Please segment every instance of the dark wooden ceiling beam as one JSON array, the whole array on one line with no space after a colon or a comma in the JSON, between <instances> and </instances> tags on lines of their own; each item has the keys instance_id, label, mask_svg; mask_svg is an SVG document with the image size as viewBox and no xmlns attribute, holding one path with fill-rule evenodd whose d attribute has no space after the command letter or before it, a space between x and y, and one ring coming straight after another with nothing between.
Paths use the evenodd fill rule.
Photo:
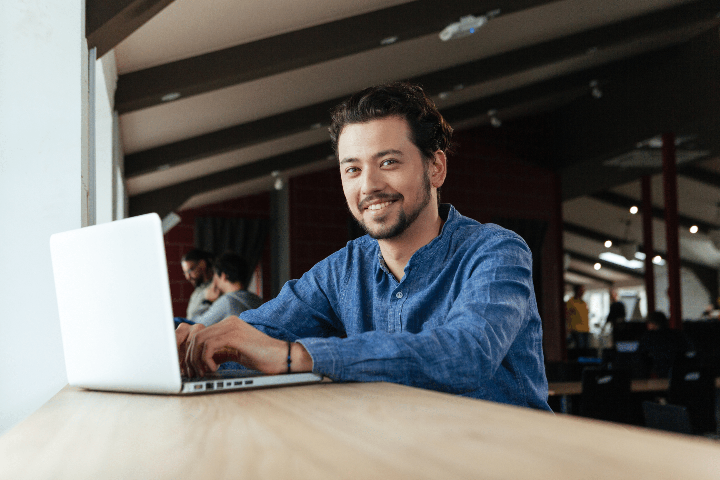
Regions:
<instances>
[{"instance_id":1,"label":"dark wooden ceiling beam","mask_svg":"<svg viewBox=\"0 0 720 480\"><path fill-rule=\"evenodd\" d=\"M498 8L498 2L489 0L455 0L451 2L440 0L418 0L408 3L248 43L123 75L119 78L115 101L117 111L123 113L159 104L163 95L176 92L185 97L237 84L380 47L382 40L392 37L404 41L441 31L445 26L468 14L481 15ZM557 0L514 0L501 3L502 14L507 14L551 3Z\"/></svg>"},{"instance_id":2,"label":"dark wooden ceiling beam","mask_svg":"<svg viewBox=\"0 0 720 480\"><path fill-rule=\"evenodd\" d=\"M333 154L330 143L326 142L299 150L279 155L256 162L198 178L167 187L130 197L129 202L129 216L134 216L152 212L156 212L162 217L173 211L194 195L241 183L269 175L274 171L279 171L298 167L322 160Z\"/></svg>"},{"instance_id":3,"label":"dark wooden ceiling beam","mask_svg":"<svg viewBox=\"0 0 720 480\"><path fill-rule=\"evenodd\" d=\"M641 207L641 201L630 197L612 192L607 191L593 194L589 196L605 203L611 204L624 209L628 209L633 206ZM688 229L694 225L698 226L699 233L707 234L712 230L717 229L718 226L706 221L681 214L678 217L680 227ZM659 207L654 206L652 213L653 217L658 220L664 221L664 209Z\"/></svg>"},{"instance_id":4,"label":"dark wooden ceiling beam","mask_svg":"<svg viewBox=\"0 0 720 480\"><path fill-rule=\"evenodd\" d=\"M604 278L598 275L591 274L587 272L575 269L569 268L566 271L566 272L575 274L589 279L593 281L599 282L607 285L612 286L614 282L606 278Z\"/></svg>"},{"instance_id":5,"label":"dark wooden ceiling beam","mask_svg":"<svg viewBox=\"0 0 720 480\"><path fill-rule=\"evenodd\" d=\"M143 151L131 154L125 156L125 177L130 178L160 169L178 166L203 158L281 138L315 128L326 128L329 122L329 111L343 99L335 99L328 101L239 125Z\"/></svg>"},{"instance_id":6,"label":"dark wooden ceiling beam","mask_svg":"<svg viewBox=\"0 0 720 480\"><path fill-rule=\"evenodd\" d=\"M683 266L693 271L702 284L710 293L713 299L719 289L718 270L714 268L688 261L683 261ZM592 257L576 251L566 250L565 252L575 259L584 263L591 265L595 263L599 263L605 268L632 276L636 278L644 278L644 268L641 270L630 269L601 259Z\"/></svg>"},{"instance_id":7,"label":"dark wooden ceiling beam","mask_svg":"<svg viewBox=\"0 0 720 480\"><path fill-rule=\"evenodd\" d=\"M712 187L720 187L720 175L712 171L698 167L694 165L686 165L684 166L678 166L678 175L684 177L685 177Z\"/></svg>"},{"instance_id":8,"label":"dark wooden ceiling beam","mask_svg":"<svg viewBox=\"0 0 720 480\"><path fill-rule=\"evenodd\" d=\"M629 241L575 224L568 222L563 222L563 231L570 233L589 239L601 242L608 240L612 241L614 245L620 245ZM681 259L681 265L696 272L703 272L703 275L711 275L718 270L714 267L699 263L685 259ZM667 255L665 251L654 249L654 254L666 258ZM638 243L638 251L644 252L644 244Z\"/></svg>"},{"instance_id":9,"label":"dark wooden ceiling beam","mask_svg":"<svg viewBox=\"0 0 720 480\"><path fill-rule=\"evenodd\" d=\"M603 268L637 278L644 278L643 269L632 269L597 258L584 254L584 253L566 249L565 253L569 254L571 258L592 265L596 263L600 263L602 268Z\"/></svg>"},{"instance_id":10,"label":"dark wooden ceiling beam","mask_svg":"<svg viewBox=\"0 0 720 480\"><path fill-rule=\"evenodd\" d=\"M97 48L97 58L101 57L117 45L172 2L174 0L86 0L86 36L88 43L88 49Z\"/></svg>"}]
</instances>

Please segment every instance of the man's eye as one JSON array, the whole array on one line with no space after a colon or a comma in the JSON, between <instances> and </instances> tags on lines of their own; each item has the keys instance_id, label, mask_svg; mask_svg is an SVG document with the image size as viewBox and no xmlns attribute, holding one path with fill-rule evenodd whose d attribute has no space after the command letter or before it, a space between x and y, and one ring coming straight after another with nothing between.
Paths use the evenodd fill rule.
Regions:
<instances>
[{"instance_id":1,"label":"man's eye","mask_svg":"<svg viewBox=\"0 0 720 480\"><path fill-rule=\"evenodd\" d=\"M391 165L395 163L397 163L397 161L393 159L386 159L388 160L384 160L381 164L381 166L386 166Z\"/></svg>"},{"instance_id":2,"label":"man's eye","mask_svg":"<svg viewBox=\"0 0 720 480\"><path fill-rule=\"evenodd\" d=\"M356 167L350 167L346 169L346 173L355 173L360 170Z\"/></svg>"}]
</instances>

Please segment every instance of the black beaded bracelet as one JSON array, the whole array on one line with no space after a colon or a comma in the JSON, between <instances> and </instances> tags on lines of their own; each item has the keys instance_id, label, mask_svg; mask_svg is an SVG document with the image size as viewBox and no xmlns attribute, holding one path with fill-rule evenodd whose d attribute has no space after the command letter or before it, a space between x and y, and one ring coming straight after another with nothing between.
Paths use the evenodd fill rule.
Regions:
<instances>
[{"instance_id":1,"label":"black beaded bracelet","mask_svg":"<svg viewBox=\"0 0 720 480\"><path fill-rule=\"evenodd\" d=\"M287 364L287 373L291 373L291 347L292 343L288 341L287 343L288 345Z\"/></svg>"}]
</instances>

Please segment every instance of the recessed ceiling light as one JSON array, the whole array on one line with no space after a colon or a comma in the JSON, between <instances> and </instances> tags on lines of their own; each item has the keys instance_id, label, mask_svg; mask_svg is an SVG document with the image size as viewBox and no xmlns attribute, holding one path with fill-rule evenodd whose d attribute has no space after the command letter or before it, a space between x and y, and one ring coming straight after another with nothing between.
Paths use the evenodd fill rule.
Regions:
<instances>
[{"instance_id":1,"label":"recessed ceiling light","mask_svg":"<svg viewBox=\"0 0 720 480\"><path fill-rule=\"evenodd\" d=\"M602 266L600 263L595 263L594 265L594 269L596 270L600 270Z\"/></svg>"},{"instance_id":2,"label":"recessed ceiling light","mask_svg":"<svg viewBox=\"0 0 720 480\"><path fill-rule=\"evenodd\" d=\"M439 36L441 40L445 41L462 38L475 33L478 29L484 25L491 19L496 17L501 13L500 9L497 9L480 16L469 15L461 17L459 22L452 23L440 32Z\"/></svg>"},{"instance_id":3,"label":"recessed ceiling light","mask_svg":"<svg viewBox=\"0 0 720 480\"><path fill-rule=\"evenodd\" d=\"M181 93L177 92L174 92L166 94L165 95L161 97L161 101L166 102L175 100L181 96Z\"/></svg>"},{"instance_id":4,"label":"recessed ceiling light","mask_svg":"<svg viewBox=\"0 0 720 480\"><path fill-rule=\"evenodd\" d=\"M637 206L631 206L629 210L630 213L634 215L638 213L639 210Z\"/></svg>"},{"instance_id":5,"label":"recessed ceiling light","mask_svg":"<svg viewBox=\"0 0 720 480\"><path fill-rule=\"evenodd\" d=\"M604 245L606 248L610 248L612 245L612 241L610 240L606 240L608 241L605 241Z\"/></svg>"},{"instance_id":6,"label":"recessed ceiling light","mask_svg":"<svg viewBox=\"0 0 720 480\"><path fill-rule=\"evenodd\" d=\"M694 225L690 227L689 231L693 234L697 233L699 230L698 226L696 225Z\"/></svg>"}]
</instances>

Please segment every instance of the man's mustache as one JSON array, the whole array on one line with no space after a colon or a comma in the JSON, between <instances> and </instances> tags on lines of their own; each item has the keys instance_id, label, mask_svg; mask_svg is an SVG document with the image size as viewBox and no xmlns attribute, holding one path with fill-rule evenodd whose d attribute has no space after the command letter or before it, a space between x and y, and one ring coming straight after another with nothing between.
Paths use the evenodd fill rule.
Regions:
<instances>
[{"instance_id":1,"label":"man's mustache","mask_svg":"<svg viewBox=\"0 0 720 480\"><path fill-rule=\"evenodd\" d=\"M394 201L401 200L404 198L402 194L398 193L391 194L389 193L378 193L369 195L359 202L358 207L359 210L364 210L370 204L378 202L382 203L388 201Z\"/></svg>"}]
</instances>

